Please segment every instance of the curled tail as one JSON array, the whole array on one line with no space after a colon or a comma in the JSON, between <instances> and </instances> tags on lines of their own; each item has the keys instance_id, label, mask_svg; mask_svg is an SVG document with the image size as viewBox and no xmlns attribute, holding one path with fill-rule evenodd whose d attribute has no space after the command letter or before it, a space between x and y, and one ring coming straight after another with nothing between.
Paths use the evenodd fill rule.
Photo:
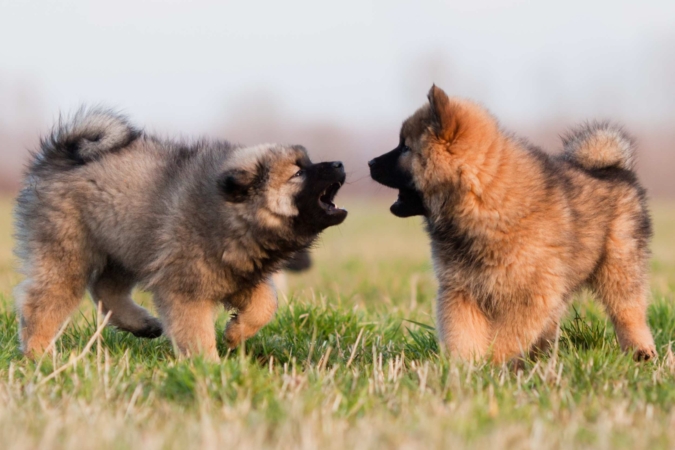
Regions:
<instances>
[{"instance_id":1,"label":"curled tail","mask_svg":"<svg viewBox=\"0 0 675 450\"><path fill-rule=\"evenodd\" d=\"M592 122L572 130L563 137L564 155L565 159L574 162L587 170L600 169L614 167L626 170L633 171L635 156L635 142L620 126L607 122Z\"/></svg>"},{"instance_id":2,"label":"curled tail","mask_svg":"<svg viewBox=\"0 0 675 450\"><path fill-rule=\"evenodd\" d=\"M94 108L81 107L69 120L60 120L49 136L41 140L40 150L35 159L36 166L44 164L65 167L84 164L94 160L106 153L115 151L129 144L141 135L141 131L132 126L126 117L111 110L98 107Z\"/></svg>"}]
</instances>

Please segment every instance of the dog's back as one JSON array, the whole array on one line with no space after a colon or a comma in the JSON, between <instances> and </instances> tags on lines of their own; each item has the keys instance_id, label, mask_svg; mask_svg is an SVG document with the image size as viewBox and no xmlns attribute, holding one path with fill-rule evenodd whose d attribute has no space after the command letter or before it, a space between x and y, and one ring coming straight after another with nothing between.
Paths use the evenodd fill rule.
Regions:
<instances>
[{"instance_id":1,"label":"dog's back","mask_svg":"<svg viewBox=\"0 0 675 450\"><path fill-rule=\"evenodd\" d=\"M97 253L111 256L132 270L139 271L153 260L163 230L185 215L186 197L197 196L192 190L198 189L233 148L229 143L163 141L147 135L130 124L124 116L107 109L80 109L70 121L60 121L49 136L41 141L40 150L34 154L26 175L26 183L18 198L15 213L19 256L25 261L29 259L30 247L28 243L37 241L56 242L65 240L53 234L55 229L69 229L74 234L71 238L92 245L86 252L95 258ZM207 196L201 196L201 201L208 202Z\"/></svg>"}]
</instances>

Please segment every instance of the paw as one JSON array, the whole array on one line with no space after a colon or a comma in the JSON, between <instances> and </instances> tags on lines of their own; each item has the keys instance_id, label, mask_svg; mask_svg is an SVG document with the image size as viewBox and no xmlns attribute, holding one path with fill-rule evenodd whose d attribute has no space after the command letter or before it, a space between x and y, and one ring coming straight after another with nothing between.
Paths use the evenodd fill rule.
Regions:
<instances>
[{"instance_id":1,"label":"paw","mask_svg":"<svg viewBox=\"0 0 675 450\"><path fill-rule=\"evenodd\" d=\"M146 319L145 326L139 329L134 330L130 330L133 335L140 338L144 338L153 339L158 337L162 335L163 331L161 322L157 319L153 317Z\"/></svg>"},{"instance_id":2,"label":"paw","mask_svg":"<svg viewBox=\"0 0 675 450\"><path fill-rule=\"evenodd\" d=\"M33 361L37 360L44 356L47 346L33 345L22 345L21 348L22 353L24 356L26 358Z\"/></svg>"},{"instance_id":3,"label":"paw","mask_svg":"<svg viewBox=\"0 0 675 450\"><path fill-rule=\"evenodd\" d=\"M232 326L231 327L229 323L225 331L225 338L226 344L229 349L234 349L238 347L244 339L241 332L241 328L238 326Z\"/></svg>"},{"instance_id":4,"label":"paw","mask_svg":"<svg viewBox=\"0 0 675 450\"><path fill-rule=\"evenodd\" d=\"M238 347L244 339L242 335L242 326L239 320L239 312L237 311L231 315L230 319L227 324L225 330L224 335L226 344L228 348L232 350Z\"/></svg>"},{"instance_id":5,"label":"paw","mask_svg":"<svg viewBox=\"0 0 675 450\"><path fill-rule=\"evenodd\" d=\"M522 356L512 358L507 365L512 372L515 373L520 372L518 371L524 372L526 368L526 361L524 357Z\"/></svg>"},{"instance_id":6,"label":"paw","mask_svg":"<svg viewBox=\"0 0 675 450\"><path fill-rule=\"evenodd\" d=\"M654 348L640 348L642 349L637 349L634 353L633 357L635 361L646 361L655 360L658 356Z\"/></svg>"},{"instance_id":7,"label":"paw","mask_svg":"<svg viewBox=\"0 0 675 450\"><path fill-rule=\"evenodd\" d=\"M226 344L227 348L231 350L235 350L240 344L240 340L232 339L226 337Z\"/></svg>"}]
</instances>

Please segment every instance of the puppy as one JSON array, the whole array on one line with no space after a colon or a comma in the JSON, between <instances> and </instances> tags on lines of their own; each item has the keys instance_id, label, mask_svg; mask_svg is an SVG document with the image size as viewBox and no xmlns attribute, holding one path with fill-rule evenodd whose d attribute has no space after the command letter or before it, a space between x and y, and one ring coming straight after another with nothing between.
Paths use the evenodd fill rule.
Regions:
<instances>
[{"instance_id":1,"label":"puppy","mask_svg":"<svg viewBox=\"0 0 675 450\"><path fill-rule=\"evenodd\" d=\"M17 292L22 350L30 356L44 352L60 326L78 305L86 289L105 312L112 311L110 322L118 328L142 337L155 337L165 332L181 355L200 353L212 360L218 359L213 318L218 304L238 309L238 314L228 323L225 335L228 347L235 347L271 320L277 308L277 296L269 277L294 255L307 249L323 229L344 222L348 212L335 206L333 200L346 178L342 162L312 163L304 147L267 144L247 148L220 141L181 142L161 139L138 130L125 117L103 109L82 110L70 121L58 124L33 156L15 207L17 252L26 278ZM157 320L131 300L130 293L135 284L152 292L161 320Z\"/></svg>"},{"instance_id":2,"label":"puppy","mask_svg":"<svg viewBox=\"0 0 675 450\"><path fill-rule=\"evenodd\" d=\"M439 285L437 304L437 327L441 342L449 352L462 358L489 357L496 363L507 361L525 352L545 350L556 337L561 319L573 294L583 286L590 287L605 307L614 325L621 349L633 353L636 360L648 360L656 356L653 338L646 321L648 244L652 232L644 191L633 170L635 148L632 139L619 127L606 123L593 123L579 127L564 138L564 153L554 158L502 129L485 109L469 101L449 97L436 85L429 91L428 102L403 123L397 148L369 162L372 179L400 191L397 200L390 209L399 218L423 214L431 241L433 261Z\"/></svg>"}]
</instances>

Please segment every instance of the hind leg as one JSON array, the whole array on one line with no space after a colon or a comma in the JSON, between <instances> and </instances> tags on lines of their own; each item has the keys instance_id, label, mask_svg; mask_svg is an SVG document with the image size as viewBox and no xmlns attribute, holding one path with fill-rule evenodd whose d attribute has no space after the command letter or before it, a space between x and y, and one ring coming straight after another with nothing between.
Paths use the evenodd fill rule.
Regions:
<instances>
[{"instance_id":1,"label":"hind leg","mask_svg":"<svg viewBox=\"0 0 675 450\"><path fill-rule=\"evenodd\" d=\"M226 341L229 348L235 348L247 339L253 336L265 325L272 319L277 309L277 296L274 287L270 281L259 284L251 293L240 298L234 298L230 300L231 305L238 308L238 312L228 323L226 327L225 334Z\"/></svg>"},{"instance_id":2,"label":"hind leg","mask_svg":"<svg viewBox=\"0 0 675 450\"><path fill-rule=\"evenodd\" d=\"M619 344L624 351L633 353L635 360L649 360L657 356L653 338L647 322L646 314L647 310L647 284L644 278L643 265L628 258L620 258L608 252L606 259L596 273L592 284L613 323Z\"/></svg>"},{"instance_id":3,"label":"hind leg","mask_svg":"<svg viewBox=\"0 0 675 450\"><path fill-rule=\"evenodd\" d=\"M151 338L159 337L162 333L162 327L160 321L152 316L147 310L134 302L130 295L135 282L133 275L117 264L109 262L100 274L93 281L90 286L90 293L95 304L102 303L103 314L112 311L110 323L119 329L130 332L138 337Z\"/></svg>"},{"instance_id":4,"label":"hind leg","mask_svg":"<svg viewBox=\"0 0 675 450\"><path fill-rule=\"evenodd\" d=\"M33 259L27 274L28 278L16 289L17 306L20 320L20 330L21 350L28 356L34 357L43 353L55 337L60 327L78 305L84 293L87 279L87 273L82 261L75 258L47 253Z\"/></svg>"}]
</instances>

